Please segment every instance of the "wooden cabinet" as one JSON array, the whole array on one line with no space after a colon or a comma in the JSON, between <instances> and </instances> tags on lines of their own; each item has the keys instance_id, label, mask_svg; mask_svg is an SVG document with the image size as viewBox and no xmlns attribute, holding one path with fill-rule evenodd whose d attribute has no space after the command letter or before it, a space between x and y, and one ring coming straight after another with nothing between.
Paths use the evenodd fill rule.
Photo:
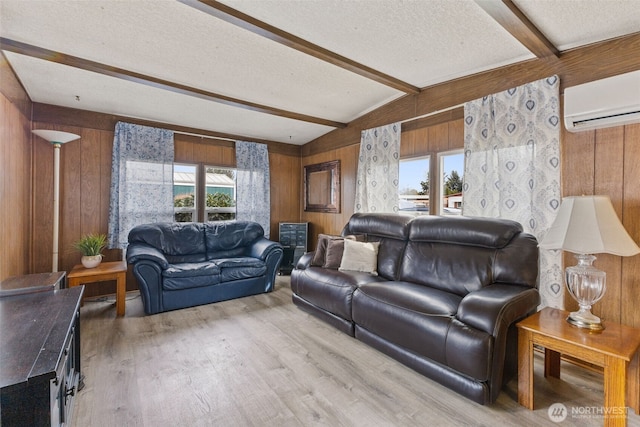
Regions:
<instances>
[{"instance_id":1,"label":"wooden cabinet","mask_svg":"<svg viewBox=\"0 0 640 427\"><path fill-rule=\"evenodd\" d=\"M22 426L51 426L70 425L74 397L80 384L80 333L79 310L84 286L74 288L27 293L0 298L0 383L0 423L3 427Z\"/></svg>"}]
</instances>

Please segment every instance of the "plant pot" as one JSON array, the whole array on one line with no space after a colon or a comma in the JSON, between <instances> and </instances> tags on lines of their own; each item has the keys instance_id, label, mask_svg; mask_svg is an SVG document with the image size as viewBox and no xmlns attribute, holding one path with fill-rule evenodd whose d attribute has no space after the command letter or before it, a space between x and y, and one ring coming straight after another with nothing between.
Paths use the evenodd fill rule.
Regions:
<instances>
[{"instance_id":1,"label":"plant pot","mask_svg":"<svg viewBox=\"0 0 640 427\"><path fill-rule=\"evenodd\" d=\"M98 266L101 263L102 259L102 255L100 254L101 255L89 256L83 256L81 257L81 261L82 265L86 268L94 268Z\"/></svg>"}]
</instances>

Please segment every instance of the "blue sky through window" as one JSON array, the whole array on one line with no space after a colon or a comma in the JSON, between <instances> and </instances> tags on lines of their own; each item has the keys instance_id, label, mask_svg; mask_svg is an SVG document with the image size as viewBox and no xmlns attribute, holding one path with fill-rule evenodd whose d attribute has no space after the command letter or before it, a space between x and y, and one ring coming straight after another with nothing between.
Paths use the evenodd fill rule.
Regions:
<instances>
[{"instance_id":1,"label":"blue sky through window","mask_svg":"<svg viewBox=\"0 0 640 427\"><path fill-rule=\"evenodd\" d=\"M399 190L410 189L421 190L420 182L425 180L429 170L429 157L416 159L401 161L399 180ZM464 156L461 154L447 155L444 162L444 171L448 176L454 169L462 178L464 170Z\"/></svg>"}]
</instances>

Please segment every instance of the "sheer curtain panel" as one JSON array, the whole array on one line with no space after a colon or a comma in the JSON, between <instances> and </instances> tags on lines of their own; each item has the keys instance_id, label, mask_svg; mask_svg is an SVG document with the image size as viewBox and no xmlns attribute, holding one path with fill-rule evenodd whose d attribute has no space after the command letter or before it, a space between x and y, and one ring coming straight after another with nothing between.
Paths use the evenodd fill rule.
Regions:
<instances>
[{"instance_id":1,"label":"sheer curtain panel","mask_svg":"<svg viewBox=\"0 0 640 427\"><path fill-rule=\"evenodd\" d=\"M401 124L400 122L362 131L361 135L360 150L356 181L355 204L355 212L364 212L397 213L399 209L399 202L398 193Z\"/></svg>"},{"instance_id":2,"label":"sheer curtain panel","mask_svg":"<svg viewBox=\"0 0 640 427\"><path fill-rule=\"evenodd\" d=\"M466 103L464 107L465 133L465 163L463 193L463 214L469 216L499 217L518 221L526 231L541 241L556 216L560 203L560 153L559 149L560 127L559 100L559 77L553 76ZM563 276L560 253L556 251L540 250L539 283L543 306L563 307Z\"/></svg>"},{"instance_id":3,"label":"sheer curtain panel","mask_svg":"<svg viewBox=\"0 0 640 427\"><path fill-rule=\"evenodd\" d=\"M136 225L155 222L173 222L173 179L174 139L172 131L126 123L119 121L116 125L113 145L111 187L108 236L110 248L126 249L129 231Z\"/></svg>"},{"instance_id":4,"label":"sheer curtain panel","mask_svg":"<svg viewBox=\"0 0 640 427\"><path fill-rule=\"evenodd\" d=\"M265 144L241 141L236 141L236 162L237 166L236 189L236 219L253 221L262 225L266 237L270 237L270 178L268 148Z\"/></svg>"}]
</instances>

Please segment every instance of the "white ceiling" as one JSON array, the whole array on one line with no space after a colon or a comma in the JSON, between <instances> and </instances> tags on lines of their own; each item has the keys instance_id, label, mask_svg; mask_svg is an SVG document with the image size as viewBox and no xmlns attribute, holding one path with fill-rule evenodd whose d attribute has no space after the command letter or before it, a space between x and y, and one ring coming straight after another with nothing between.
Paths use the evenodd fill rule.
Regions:
<instances>
[{"instance_id":1,"label":"white ceiling","mask_svg":"<svg viewBox=\"0 0 640 427\"><path fill-rule=\"evenodd\" d=\"M0 0L0 37L209 92L330 121L346 123L405 94L397 90L278 43L176 1L154 0L116 1ZM223 0L225 5L331 51L419 88L535 57L472 0ZM331 131L335 127L254 111L16 53L3 51L32 101L125 116L251 138L301 145ZM517 6L560 51L640 31L640 0L513 0Z\"/></svg>"}]
</instances>

